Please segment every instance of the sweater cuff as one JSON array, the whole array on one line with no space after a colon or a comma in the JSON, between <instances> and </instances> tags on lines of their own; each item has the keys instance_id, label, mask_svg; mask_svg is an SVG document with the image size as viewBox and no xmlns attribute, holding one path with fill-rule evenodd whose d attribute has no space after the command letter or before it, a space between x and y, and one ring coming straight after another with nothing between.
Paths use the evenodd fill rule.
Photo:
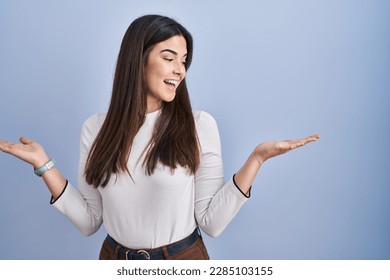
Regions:
<instances>
[{"instance_id":1,"label":"sweater cuff","mask_svg":"<svg viewBox=\"0 0 390 280\"><path fill-rule=\"evenodd\" d=\"M238 186L235 181L235 175L237 174L234 174L233 177L233 182L235 186L240 192L241 194L247 198L250 198L251 194L251 190L252 186L251 185L248 191L248 194L243 193L243 192Z\"/></svg>"},{"instance_id":2,"label":"sweater cuff","mask_svg":"<svg viewBox=\"0 0 390 280\"><path fill-rule=\"evenodd\" d=\"M50 203L51 204L53 204L62 196L66 189L68 185L68 180L66 180L66 182L65 186L59 196L54 200L53 196L51 196Z\"/></svg>"}]
</instances>

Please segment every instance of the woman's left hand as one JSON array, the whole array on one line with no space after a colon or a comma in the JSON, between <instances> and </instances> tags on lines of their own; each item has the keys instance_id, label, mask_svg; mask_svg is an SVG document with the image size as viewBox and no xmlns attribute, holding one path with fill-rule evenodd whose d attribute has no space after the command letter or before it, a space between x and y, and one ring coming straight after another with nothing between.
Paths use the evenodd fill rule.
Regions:
<instances>
[{"instance_id":1,"label":"woman's left hand","mask_svg":"<svg viewBox=\"0 0 390 280\"><path fill-rule=\"evenodd\" d=\"M256 147L252 154L257 160L261 164L270 158L275 157L297 148L302 146L310 142L312 142L320 138L320 135L316 134L310 136L303 139L297 140L274 141L265 142L261 144Z\"/></svg>"}]
</instances>

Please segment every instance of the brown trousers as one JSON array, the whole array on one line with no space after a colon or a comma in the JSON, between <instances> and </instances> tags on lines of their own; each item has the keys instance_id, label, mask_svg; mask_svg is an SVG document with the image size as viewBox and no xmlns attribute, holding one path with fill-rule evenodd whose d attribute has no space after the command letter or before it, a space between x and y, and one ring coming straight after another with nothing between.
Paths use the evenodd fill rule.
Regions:
<instances>
[{"instance_id":1,"label":"brown trousers","mask_svg":"<svg viewBox=\"0 0 390 280\"><path fill-rule=\"evenodd\" d=\"M199 236L195 243L189 247L181 251L174 255L169 256L167 252L166 246L160 247L164 253L165 259L168 260L209 260L209 256L201 236ZM105 240L100 251L99 260L119 260L118 248L115 250L112 249L106 240Z\"/></svg>"}]
</instances>

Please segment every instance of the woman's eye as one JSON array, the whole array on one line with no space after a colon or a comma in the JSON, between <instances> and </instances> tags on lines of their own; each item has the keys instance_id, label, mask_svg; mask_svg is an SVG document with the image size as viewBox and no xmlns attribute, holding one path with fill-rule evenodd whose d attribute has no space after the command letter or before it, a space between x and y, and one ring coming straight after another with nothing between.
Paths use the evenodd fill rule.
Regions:
<instances>
[{"instance_id":1,"label":"woman's eye","mask_svg":"<svg viewBox=\"0 0 390 280\"><path fill-rule=\"evenodd\" d=\"M170 62L174 60L171 58L164 58L164 60L166 60Z\"/></svg>"}]
</instances>

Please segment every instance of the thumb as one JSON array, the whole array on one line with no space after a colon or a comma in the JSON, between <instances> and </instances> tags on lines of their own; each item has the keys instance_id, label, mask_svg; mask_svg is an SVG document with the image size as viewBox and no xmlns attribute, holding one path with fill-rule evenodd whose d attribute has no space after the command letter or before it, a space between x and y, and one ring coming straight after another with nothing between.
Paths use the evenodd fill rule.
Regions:
<instances>
[{"instance_id":1,"label":"thumb","mask_svg":"<svg viewBox=\"0 0 390 280\"><path fill-rule=\"evenodd\" d=\"M33 142L31 139L30 139L26 137L20 137L19 141L23 144L27 144L25 145L30 144Z\"/></svg>"}]
</instances>

